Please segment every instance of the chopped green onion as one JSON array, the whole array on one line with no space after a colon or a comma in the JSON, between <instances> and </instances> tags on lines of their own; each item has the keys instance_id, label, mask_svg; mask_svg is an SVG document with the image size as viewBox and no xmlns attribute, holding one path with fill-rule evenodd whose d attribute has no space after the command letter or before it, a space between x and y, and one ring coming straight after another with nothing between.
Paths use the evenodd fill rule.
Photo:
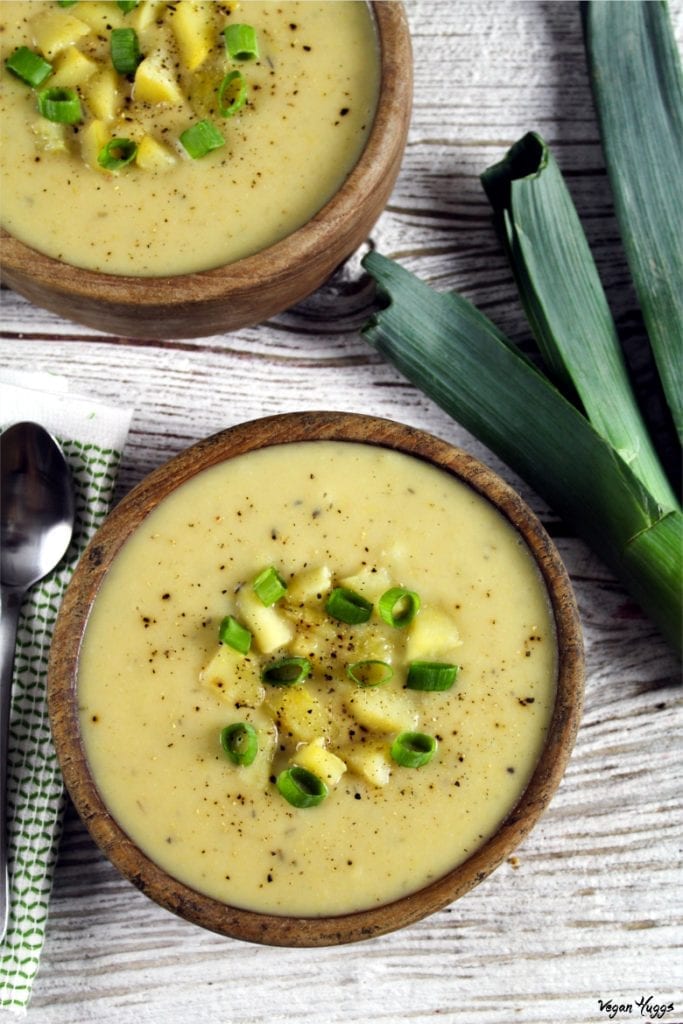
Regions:
<instances>
[{"instance_id":1,"label":"chopped green onion","mask_svg":"<svg viewBox=\"0 0 683 1024\"><path fill-rule=\"evenodd\" d=\"M245 104L247 95L247 84L240 70L234 70L225 76L218 89L218 101L219 113L224 117L231 117Z\"/></svg>"},{"instance_id":2,"label":"chopped green onion","mask_svg":"<svg viewBox=\"0 0 683 1024\"><path fill-rule=\"evenodd\" d=\"M293 686L299 684L310 674L311 668L309 660L303 657L295 657L284 657L272 663L263 670L261 678L263 682L276 686Z\"/></svg>"},{"instance_id":3,"label":"chopped green onion","mask_svg":"<svg viewBox=\"0 0 683 1024\"><path fill-rule=\"evenodd\" d=\"M125 27L113 29L110 38L110 49L112 62L117 72L124 75L133 74L141 60L141 56L137 34L133 28Z\"/></svg>"},{"instance_id":4,"label":"chopped green onion","mask_svg":"<svg viewBox=\"0 0 683 1024\"><path fill-rule=\"evenodd\" d=\"M392 744L390 750L393 760L398 764L404 767L418 768L426 764L433 758L438 746L437 741L434 737L418 732L405 732L398 735Z\"/></svg>"},{"instance_id":5,"label":"chopped green onion","mask_svg":"<svg viewBox=\"0 0 683 1024\"><path fill-rule=\"evenodd\" d=\"M409 666L406 687L410 689L424 691L443 691L449 689L453 686L459 670L459 666L450 663L440 662L414 661Z\"/></svg>"},{"instance_id":6,"label":"chopped green onion","mask_svg":"<svg viewBox=\"0 0 683 1024\"><path fill-rule=\"evenodd\" d=\"M347 588L340 587L333 589L325 605L325 609L330 616L342 622L353 625L363 623L368 621L372 612L373 605L359 594Z\"/></svg>"},{"instance_id":7,"label":"chopped green onion","mask_svg":"<svg viewBox=\"0 0 683 1024\"><path fill-rule=\"evenodd\" d=\"M459 294L437 292L398 264L374 251L364 256L363 265L377 281L384 301L382 309L363 327L363 335L413 382L512 468L586 539L650 614L679 652L682 644L683 598L683 516L679 508L664 512L616 451L486 316Z\"/></svg>"},{"instance_id":8,"label":"chopped green onion","mask_svg":"<svg viewBox=\"0 0 683 1024\"><path fill-rule=\"evenodd\" d=\"M203 157L213 150L220 148L225 144L225 140L216 127L208 120L201 120L180 134L181 143L191 158L196 159Z\"/></svg>"},{"instance_id":9,"label":"chopped green onion","mask_svg":"<svg viewBox=\"0 0 683 1024\"><path fill-rule=\"evenodd\" d=\"M20 46L5 60L5 65L8 70L26 84L35 88L39 86L52 74L53 68L44 58L25 46Z\"/></svg>"},{"instance_id":10,"label":"chopped green onion","mask_svg":"<svg viewBox=\"0 0 683 1024\"><path fill-rule=\"evenodd\" d=\"M219 636L220 642L245 655L249 652L253 635L232 616L228 615L222 621L219 630Z\"/></svg>"},{"instance_id":11,"label":"chopped green onion","mask_svg":"<svg viewBox=\"0 0 683 1024\"><path fill-rule=\"evenodd\" d=\"M124 14L128 13L137 7L139 0L117 0L117 4Z\"/></svg>"},{"instance_id":12,"label":"chopped green onion","mask_svg":"<svg viewBox=\"0 0 683 1024\"><path fill-rule=\"evenodd\" d=\"M346 670L347 674L357 685L365 687L382 685L390 680L393 675L393 669L390 664L378 659L366 659L347 665Z\"/></svg>"},{"instance_id":13,"label":"chopped green onion","mask_svg":"<svg viewBox=\"0 0 683 1024\"><path fill-rule=\"evenodd\" d=\"M237 60L248 60L258 58L259 54L255 29L251 25L241 24L231 24L224 29L225 46L229 58Z\"/></svg>"},{"instance_id":14,"label":"chopped green onion","mask_svg":"<svg viewBox=\"0 0 683 1024\"><path fill-rule=\"evenodd\" d=\"M254 761L258 751L258 739L256 731L250 723L242 722L229 725L222 729L220 735L221 747L233 763L244 766L250 766Z\"/></svg>"},{"instance_id":15,"label":"chopped green onion","mask_svg":"<svg viewBox=\"0 0 683 1024\"><path fill-rule=\"evenodd\" d=\"M420 599L417 593L402 587L395 587L385 592L381 597L378 603L378 609L380 616L388 625L399 628L404 628L414 619L420 608Z\"/></svg>"},{"instance_id":16,"label":"chopped green onion","mask_svg":"<svg viewBox=\"0 0 683 1024\"><path fill-rule=\"evenodd\" d=\"M58 0L58 5L63 8L67 8L75 5L78 0Z\"/></svg>"},{"instance_id":17,"label":"chopped green onion","mask_svg":"<svg viewBox=\"0 0 683 1024\"><path fill-rule=\"evenodd\" d=\"M299 808L305 808L318 805L328 796L328 787L323 781L311 772L301 766L295 765L280 772L276 780L276 786L283 797L293 806Z\"/></svg>"},{"instance_id":18,"label":"chopped green onion","mask_svg":"<svg viewBox=\"0 0 683 1024\"><path fill-rule=\"evenodd\" d=\"M269 607L276 603L285 593L287 588L283 579L274 567L268 567L258 574L254 580L252 586L263 605Z\"/></svg>"},{"instance_id":19,"label":"chopped green onion","mask_svg":"<svg viewBox=\"0 0 683 1024\"><path fill-rule=\"evenodd\" d=\"M81 121L83 116L79 97L75 90L66 88L48 88L37 93L39 113L48 120L56 123L75 124Z\"/></svg>"},{"instance_id":20,"label":"chopped green onion","mask_svg":"<svg viewBox=\"0 0 683 1024\"><path fill-rule=\"evenodd\" d=\"M98 164L103 168L109 171L117 171L128 165L134 160L137 153L137 145L134 141L122 138L113 138L98 152Z\"/></svg>"}]
</instances>

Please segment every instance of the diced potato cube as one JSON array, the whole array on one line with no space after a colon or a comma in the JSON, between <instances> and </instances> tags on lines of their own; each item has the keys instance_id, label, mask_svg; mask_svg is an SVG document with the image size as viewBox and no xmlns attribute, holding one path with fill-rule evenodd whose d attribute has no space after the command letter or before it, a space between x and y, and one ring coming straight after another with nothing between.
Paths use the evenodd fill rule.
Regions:
<instances>
[{"instance_id":1,"label":"diced potato cube","mask_svg":"<svg viewBox=\"0 0 683 1024\"><path fill-rule=\"evenodd\" d=\"M394 657L394 646L387 637L386 631L380 626L369 624L356 632L354 636L354 651L353 660L357 661L374 659L392 664Z\"/></svg>"},{"instance_id":2,"label":"diced potato cube","mask_svg":"<svg viewBox=\"0 0 683 1024\"><path fill-rule=\"evenodd\" d=\"M103 171L98 162L98 155L101 150L109 141L110 135L103 121L97 119L90 122L79 134L82 158L87 165L95 169Z\"/></svg>"},{"instance_id":3,"label":"diced potato cube","mask_svg":"<svg viewBox=\"0 0 683 1024\"><path fill-rule=\"evenodd\" d=\"M172 71L166 65L163 57L159 54L153 54L144 58L138 66L135 74L133 95L135 100L152 104L162 103L175 104L182 104L184 100L180 87Z\"/></svg>"},{"instance_id":4,"label":"diced potato cube","mask_svg":"<svg viewBox=\"0 0 683 1024\"><path fill-rule=\"evenodd\" d=\"M108 122L117 116L122 102L122 97L119 90L117 74L113 68L105 68L89 79L84 89L84 98L89 109L94 118Z\"/></svg>"},{"instance_id":5,"label":"diced potato cube","mask_svg":"<svg viewBox=\"0 0 683 1024\"><path fill-rule=\"evenodd\" d=\"M347 767L344 761L325 747L325 742L322 737L318 737L295 751L292 761L296 764L306 769L324 781L327 785L334 786L338 784Z\"/></svg>"},{"instance_id":6,"label":"diced potato cube","mask_svg":"<svg viewBox=\"0 0 683 1024\"><path fill-rule=\"evenodd\" d=\"M293 636L294 627L275 606L265 607L250 586L243 586L237 596L237 604L239 612L239 616L245 627L251 631L255 645L261 653L267 654L287 644Z\"/></svg>"},{"instance_id":7,"label":"diced potato cube","mask_svg":"<svg viewBox=\"0 0 683 1024\"><path fill-rule=\"evenodd\" d=\"M156 171L166 170L176 164L176 157L168 147L159 142L151 136L145 135L140 142L138 148L135 160L136 164L143 170Z\"/></svg>"},{"instance_id":8,"label":"diced potato cube","mask_svg":"<svg viewBox=\"0 0 683 1024\"><path fill-rule=\"evenodd\" d=\"M244 769L249 775L250 785L260 785L267 788L272 771L272 764L275 753L277 740L277 731L272 723L264 724L254 718L251 723L256 728L258 737L258 753L253 763Z\"/></svg>"},{"instance_id":9,"label":"diced potato cube","mask_svg":"<svg viewBox=\"0 0 683 1024\"><path fill-rule=\"evenodd\" d=\"M310 741L329 732L329 722L327 713L318 698L304 685L269 689L265 699L265 706L275 718L282 734L298 741Z\"/></svg>"},{"instance_id":10,"label":"diced potato cube","mask_svg":"<svg viewBox=\"0 0 683 1024\"><path fill-rule=\"evenodd\" d=\"M90 28L85 22L74 16L57 9L37 15L32 19L30 24L35 44L49 60L64 49L90 33Z\"/></svg>"},{"instance_id":11,"label":"diced potato cube","mask_svg":"<svg viewBox=\"0 0 683 1024\"><path fill-rule=\"evenodd\" d=\"M138 32L146 30L158 17L166 6L166 2L159 2L159 0L142 0L134 10L129 14L126 22Z\"/></svg>"},{"instance_id":12,"label":"diced potato cube","mask_svg":"<svg viewBox=\"0 0 683 1024\"><path fill-rule=\"evenodd\" d=\"M46 152L52 152L67 151L67 145L65 129L65 125L60 123L50 121L45 118L40 118L31 124L31 128L36 138L36 143L39 149Z\"/></svg>"},{"instance_id":13,"label":"diced potato cube","mask_svg":"<svg viewBox=\"0 0 683 1024\"><path fill-rule=\"evenodd\" d=\"M80 86L95 74L100 66L93 60L84 54L76 46L70 46L59 54L54 63L54 73L49 82L50 86L70 88Z\"/></svg>"},{"instance_id":14,"label":"diced potato cube","mask_svg":"<svg viewBox=\"0 0 683 1024\"><path fill-rule=\"evenodd\" d=\"M392 586L392 579L388 571L383 568L371 568L363 569L353 575L341 580L339 585L357 592L367 600L374 603L380 598L382 594Z\"/></svg>"},{"instance_id":15,"label":"diced potato cube","mask_svg":"<svg viewBox=\"0 0 683 1024\"><path fill-rule=\"evenodd\" d=\"M418 660L435 660L447 658L462 644L457 627L451 615L439 607L423 607L409 627L406 648L407 661Z\"/></svg>"},{"instance_id":16,"label":"diced potato cube","mask_svg":"<svg viewBox=\"0 0 683 1024\"><path fill-rule=\"evenodd\" d=\"M259 668L255 659L245 656L225 645L221 645L212 659L200 675L200 682L227 702L236 707L257 707L262 703L265 696L265 690L261 682Z\"/></svg>"},{"instance_id":17,"label":"diced potato cube","mask_svg":"<svg viewBox=\"0 0 683 1024\"><path fill-rule=\"evenodd\" d=\"M356 688L345 700L346 709L358 723L373 731L386 732L396 732L414 729L417 723L418 716L411 698L404 692L391 687L382 686L375 688Z\"/></svg>"},{"instance_id":18,"label":"diced potato cube","mask_svg":"<svg viewBox=\"0 0 683 1024\"><path fill-rule=\"evenodd\" d=\"M372 785L379 787L386 785L390 780L392 769L392 763L388 743L369 742L357 743L341 749L340 753L346 762L348 769Z\"/></svg>"},{"instance_id":19,"label":"diced potato cube","mask_svg":"<svg viewBox=\"0 0 683 1024\"><path fill-rule=\"evenodd\" d=\"M296 623L294 636L288 647L292 654L307 657L315 656L323 658L338 646L339 624L334 622L327 617L324 612L318 613L314 610L308 608L305 613L296 617Z\"/></svg>"},{"instance_id":20,"label":"diced potato cube","mask_svg":"<svg viewBox=\"0 0 683 1024\"><path fill-rule=\"evenodd\" d=\"M314 601L331 590L331 573L327 565L304 570L296 574L288 584L287 591L287 601L294 604L299 604Z\"/></svg>"},{"instance_id":21,"label":"diced potato cube","mask_svg":"<svg viewBox=\"0 0 683 1024\"><path fill-rule=\"evenodd\" d=\"M116 3L112 3L107 0L90 0L86 2L80 1L75 9L78 18L84 22L94 31L105 37L111 29L121 27L127 23L123 13Z\"/></svg>"},{"instance_id":22,"label":"diced potato cube","mask_svg":"<svg viewBox=\"0 0 683 1024\"><path fill-rule=\"evenodd\" d=\"M177 6L173 20L173 29L179 46L181 57L188 70L194 71L202 64L208 55L214 40L215 34L212 23L212 13L209 5L197 0L186 0Z\"/></svg>"}]
</instances>

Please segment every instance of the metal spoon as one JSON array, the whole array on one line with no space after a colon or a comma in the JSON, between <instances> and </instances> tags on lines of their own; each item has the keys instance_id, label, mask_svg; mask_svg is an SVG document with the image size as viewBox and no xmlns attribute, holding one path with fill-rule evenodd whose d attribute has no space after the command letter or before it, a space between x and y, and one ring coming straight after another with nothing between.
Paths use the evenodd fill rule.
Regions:
<instances>
[{"instance_id":1,"label":"metal spoon","mask_svg":"<svg viewBox=\"0 0 683 1024\"><path fill-rule=\"evenodd\" d=\"M9 725L13 666L19 612L23 597L28 588L48 574L59 562L69 546L74 526L74 496L69 468L58 444L44 428L33 422L21 422L5 430L0 436L0 790L0 941L4 938L8 920L7 776Z\"/></svg>"}]
</instances>

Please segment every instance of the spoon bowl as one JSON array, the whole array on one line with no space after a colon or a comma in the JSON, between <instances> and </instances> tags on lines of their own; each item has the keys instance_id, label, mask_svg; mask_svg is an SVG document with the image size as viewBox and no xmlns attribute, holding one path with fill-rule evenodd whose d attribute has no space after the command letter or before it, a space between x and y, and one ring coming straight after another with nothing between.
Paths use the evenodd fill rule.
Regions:
<instances>
[{"instance_id":1,"label":"spoon bowl","mask_svg":"<svg viewBox=\"0 0 683 1024\"><path fill-rule=\"evenodd\" d=\"M11 426L0 435L0 583L1 596L0 635L0 835L0 938L5 935L8 918L8 899L6 785L13 662L19 613L23 596L31 586L46 576L60 561L68 548L73 531L75 512L72 482L67 462L56 440L39 424L26 421Z\"/></svg>"}]
</instances>

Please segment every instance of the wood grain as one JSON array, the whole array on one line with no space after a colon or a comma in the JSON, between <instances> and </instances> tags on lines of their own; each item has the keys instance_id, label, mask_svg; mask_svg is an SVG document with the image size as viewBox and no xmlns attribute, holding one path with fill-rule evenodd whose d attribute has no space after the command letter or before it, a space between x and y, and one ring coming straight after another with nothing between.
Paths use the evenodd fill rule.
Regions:
<instances>
[{"instance_id":1,"label":"wood grain","mask_svg":"<svg viewBox=\"0 0 683 1024\"><path fill-rule=\"evenodd\" d=\"M388 416L434 433L482 458L520 491L551 532L569 569L583 622L587 656L586 705L576 747L562 784L544 817L515 855L465 898L407 929L357 945L315 951L262 948L213 935L169 914L132 889L102 857L71 810L67 814L44 953L28 1024L286 1024L344 1024L446 1021L471 1024L592 1024L609 1019L597 1000L634 1001L645 995L675 1007L664 1024L683 1022L681 839L683 812L680 754L681 699L680 668L654 630L601 563L515 475L380 359L357 334L374 300L356 255L304 303L260 326L195 342L122 340L69 324L4 291L1 364L18 368L34 365L68 374L83 390L136 408L120 481L120 495L188 444L217 430L262 414L329 408ZM648 364L647 347L614 219L585 68L577 4L530 0L413 0L408 6L415 58L415 102L406 155L388 206L372 233L371 243L441 288L459 288L527 350L532 344L495 232L477 175L528 129L538 129L554 149L585 225L649 417L665 438L668 428ZM679 43L683 42L683 4L677 0L670 6ZM637 1007L614 1018L621 1024L642 1020Z\"/></svg>"}]
</instances>

